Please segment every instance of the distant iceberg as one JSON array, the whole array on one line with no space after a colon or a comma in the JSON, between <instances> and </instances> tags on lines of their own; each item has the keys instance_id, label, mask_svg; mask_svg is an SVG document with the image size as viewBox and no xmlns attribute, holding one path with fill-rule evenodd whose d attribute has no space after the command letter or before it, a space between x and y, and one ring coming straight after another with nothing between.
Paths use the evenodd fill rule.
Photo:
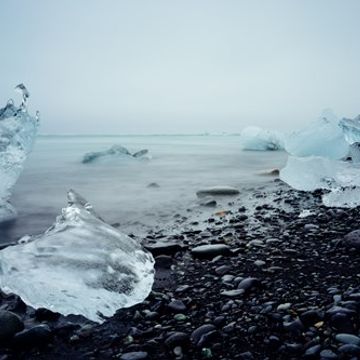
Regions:
<instances>
[{"instance_id":1,"label":"distant iceberg","mask_svg":"<svg viewBox=\"0 0 360 360\"><path fill-rule=\"evenodd\" d=\"M150 159L150 157L147 149L140 150L134 153L130 153L128 149L120 145L114 145L109 149L104 151L96 152L90 152L85 154L82 160L82 163L92 163L96 161L103 160L126 159Z\"/></svg>"},{"instance_id":2,"label":"distant iceberg","mask_svg":"<svg viewBox=\"0 0 360 360\"><path fill-rule=\"evenodd\" d=\"M360 146L360 115L354 119L345 119L338 120L332 116L324 117L314 124L300 132L294 134L285 141L285 149L289 154L286 166L280 172L281 179L295 189L306 191L313 191L317 189L329 190L323 197L323 202L326 206L335 207L352 207L360 205Z\"/></svg>"},{"instance_id":3,"label":"distant iceberg","mask_svg":"<svg viewBox=\"0 0 360 360\"><path fill-rule=\"evenodd\" d=\"M19 241L18 245L8 247L0 251L0 287L6 293L14 293L20 296L25 303L35 308L44 308L66 315L72 314L81 315L96 322L103 322L105 317L113 316L117 309L131 306L144 300L150 292L154 281L154 260L151 254L143 248L138 242L117 230L100 219L88 202L74 191L68 191L68 205L57 218L55 223L44 233L37 236L25 237Z\"/></svg>"},{"instance_id":4,"label":"distant iceberg","mask_svg":"<svg viewBox=\"0 0 360 360\"><path fill-rule=\"evenodd\" d=\"M30 115L27 110L27 100L29 97L29 93L23 84L16 86L16 90L21 92L23 96L22 104L18 107L14 105L13 101L9 100L6 106L0 110L0 223L12 220L16 217L16 211L9 202L11 194L11 190L19 177L23 169L23 165L32 148L37 133L38 125L38 112L35 117Z\"/></svg>"},{"instance_id":5,"label":"distant iceberg","mask_svg":"<svg viewBox=\"0 0 360 360\"><path fill-rule=\"evenodd\" d=\"M254 126L250 126L243 129L240 135L241 142L243 150L269 151L282 150L284 149L284 136L281 132L267 130Z\"/></svg>"}]
</instances>

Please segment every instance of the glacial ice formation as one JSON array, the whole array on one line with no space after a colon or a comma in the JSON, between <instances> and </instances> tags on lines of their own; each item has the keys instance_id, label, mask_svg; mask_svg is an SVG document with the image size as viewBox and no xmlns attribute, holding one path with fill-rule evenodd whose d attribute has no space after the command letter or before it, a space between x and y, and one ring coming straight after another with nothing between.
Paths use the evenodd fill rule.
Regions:
<instances>
[{"instance_id":1,"label":"glacial ice formation","mask_svg":"<svg viewBox=\"0 0 360 360\"><path fill-rule=\"evenodd\" d=\"M333 159L340 159L346 156L349 151L349 145L345 140L343 132L340 127L338 119L328 110L323 112L323 116L304 129L293 133L287 136L285 140L285 149L290 155L303 157L310 156L321 156Z\"/></svg>"},{"instance_id":2,"label":"glacial ice formation","mask_svg":"<svg viewBox=\"0 0 360 360\"><path fill-rule=\"evenodd\" d=\"M318 156L300 157L289 156L286 166L280 171L280 178L292 187L298 190L307 191L313 191L317 189L327 189L329 190L341 187L350 187L360 185L359 168L353 166L351 162L330 159Z\"/></svg>"},{"instance_id":3,"label":"glacial ice formation","mask_svg":"<svg viewBox=\"0 0 360 360\"><path fill-rule=\"evenodd\" d=\"M351 207L360 205L360 115L354 119L343 119L337 122L333 119L324 118L315 126L313 126L295 135L291 138L287 139L285 147L289 154L286 166L280 172L280 178L294 188L299 190L308 191L313 191L317 189L322 189L329 190L323 196L323 202L326 206L333 207ZM298 156L291 156L294 154Z\"/></svg>"},{"instance_id":4,"label":"glacial ice formation","mask_svg":"<svg viewBox=\"0 0 360 360\"><path fill-rule=\"evenodd\" d=\"M29 94L24 85L20 84L15 88L23 93L23 101L20 107L16 107L11 99L6 106L0 110L0 202L0 223L12 220L16 217L16 211L9 202L11 194L11 190L23 170L23 165L28 155L32 148L36 135L38 127L38 116L33 117L27 112L26 104Z\"/></svg>"},{"instance_id":5,"label":"glacial ice formation","mask_svg":"<svg viewBox=\"0 0 360 360\"><path fill-rule=\"evenodd\" d=\"M99 160L109 159L113 160L114 159L149 159L148 150L144 149L131 154L128 149L120 145L114 145L109 149L104 151L96 152L90 152L85 154L82 160L82 163L92 163Z\"/></svg>"},{"instance_id":6,"label":"glacial ice formation","mask_svg":"<svg viewBox=\"0 0 360 360\"><path fill-rule=\"evenodd\" d=\"M68 194L68 205L57 218L55 223L44 233L40 235L21 238L18 245L8 247L0 251L0 288L7 293L14 293L20 296L24 302L35 308L46 308L52 311L67 315L71 314L82 315L89 319L100 323L104 321L104 317L112 316L117 309L131 306L144 300L150 293L154 279L154 260L151 254L142 248L138 242L117 230L100 219L89 203L71 189Z\"/></svg>"},{"instance_id":7,"label":"glacial ice formation","mask_svg":"<svg viewBox=\"0 0 360 360\"><path fill-rule=\"evenodd\" d=\"M350 119L344 118L339 121L339 125L342 130L346 140L349 144L359 143L360 141L360 115L359 115L353 119Z\"/></svg>"},{"instance_id":8,"label":"glacial ice formation","mask_svg":"<svg viewBox=\"0 0 360 360\"><path fill-rule=\"evenodd\" d=\"M279 132L266 130L254 126L250 126L243 129L241 133L241 141L243 150L249 150L268 151L281 150L284 148L283 139L283 135Z\"/></svg>"}]
</instances>

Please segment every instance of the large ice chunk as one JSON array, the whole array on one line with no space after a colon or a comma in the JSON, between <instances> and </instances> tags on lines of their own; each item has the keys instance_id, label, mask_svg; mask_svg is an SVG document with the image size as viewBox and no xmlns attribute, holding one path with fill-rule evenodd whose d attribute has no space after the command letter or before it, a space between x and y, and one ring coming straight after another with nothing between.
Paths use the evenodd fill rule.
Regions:
<instances>
[{"instance_id":1,"label":"large ice chunk","mask_svg":"<svg viewBox=\"0 0 360 360\"><path fill-rule=\"evenodd\" d=\"M8 247L0 252L0 287L4 292L17 294L29 305L35 308L43 307L65 315L74 314L82 315L93 321L102 322L104 316L112 316L117 309L131 306L144 300L150 292L154 279L154 260L151 254L147 251L136 241L107 224L97 216L92 207L87 201L73 191L68 192L68 206L62 210L62 214L57 219L53 226L41 235L23 238L18 245Z\"/></svg>"},{"instance_id":2,"label":"large ice chunk","mask_svg":"<svg viewBox=\"0 0 360 360\"><path fill-rule=\"evenodd\" d=\"M92 163L96 161L102 160L127 159L149 159L148 150L144 149L134 153L130 153L128 149L120 145L114 145L109 149L104 151L96 152L90 152L85 154L82 160L82 163Z\"/></svg>"},{"instance_id":3,"label":"large ice chunk","mask_svg":"<svg viewBox=\"0 0 360 360\"><path fill-rule=\"evenodd\" d=\"M277 150L282 150L284 147L283 135L279 132L262 129L258 127L250 126L243 129L241 133L241 141L243 150L256 150L260 151Z\"/></svg>"},{"instance_id":4,"label":"large ice chunk","mask_svg":"<svg viewBox=\"0 0 360 360\"><path fill-rule=\"evenodd\" d=\"M289 156L286 166L280 172L280 178L289 185L297 190L308 191L313 191L319 189L330 190L322 198L324 205L331 207L352 207L360 205L360 178L359 174L360 168L356 166L350 161L335 160L317 156L303 157L297 157Z\"/></svg>"},{"instance_id":5,"label":"large ice chunk","mask_svg":"<svg viewBox=\"0 0 360 360\"><path fill-rule=\"evenodd\" d=\"M22 83L15 88L23 93L23 101L20 107L16 107L11 99L4 108L0 109L0 223L14 219L16 216L16 212L9 202L12 188L23 170L23 165L28 155L31 150L36 136L38 125L38 115L34 117L29 114L26 107L26 102L29 96L28 92Z\"/></svg>"},{"instance_id":6,"label":"large ice chunk","mask_svg":"<svg viewBox=\"0 0 360 360\"><path fill-rule=\"evenodd\" d=\"M286 137L285 142L285 149L290 155L303 157L308 156L321 156L333 159L340 159L346 156L349 151L349 145L345 140L343 132L339 126L339 122L335 115L332 114L330 110L325 110L322 115L321 118L302 130L293 133Z\"/></svg>"},{"instance_id":7,"label":"large ice chunk","mask_svg":"<svg viewBox=\"0 0 360 360\"><path fill-rule=\"evenodd\" d=\"M299 157L289 156L285 167L280 172L280 179L288 184L295 189L305 191L313 191L317 189L332 189L344 187L360 186L360 177L358 176L359 168L354 167L352 163L350 162L334 160L319 156Z\"/></svg>"}]
</instances>

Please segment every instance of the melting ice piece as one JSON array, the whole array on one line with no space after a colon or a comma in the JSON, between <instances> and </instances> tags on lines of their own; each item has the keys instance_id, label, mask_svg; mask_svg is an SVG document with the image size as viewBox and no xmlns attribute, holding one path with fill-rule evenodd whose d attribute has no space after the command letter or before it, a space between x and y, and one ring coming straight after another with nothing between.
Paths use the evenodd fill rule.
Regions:
<instances>
[{"instance_id":1,"label":"melting ice piece","mask_svg":"<svg viewBox=\"0 0 360 360\"><path fill-rule=\"evenodd\" d=\"M132 154L124 147L120 145L114 145L109 149L104 151L96 152L90 152L84 155L82 162L83 163L91 163L98 160L103 159L126 158L149 159L150 157L146 154L148 154L148 150L144 149L139 151Z\"/></svg>"},{"instance_id":2,"label":"melting ice piece","mask_svg":"<svg viewBox=\"0 0 360 360\"><path fill-rule=\"evenodd\" d=\"M144 300L150 293L154 279L154 260L151 254L142 248L138 242L105 223L98 217L89 203L73 191L68 192L68 204L51 228L41 235L23 238L18 245L8 247L0 251L0 288L7 293L14 293L20 296L24 302L35 308L43 307L66 315L73 314L82 315L93 321L100 322L104 321L103 316L112 316L117 309L131 306Z\"/></svg>"},{"instance_id":3,"label":"melting ice piece","mask_svg":"<svg viewBox=\"0 0 360 360\"><path fill-rule=\"evenodd\" d=\"M360 186L351 186L353 187L341 188L341 187L333 189L332 191L322 196L322 200L324 205L330 207L337 207L352 208L360 205Z\"/></svg>"},{"instance_id":4,"label":"melting ice piece","mask_svg":"<svg viewBox=\"0 0 360 360\"><path fill-rule=\"evenodd\" d=\"M24 109L28 108L27 107L27 99L28 99L30 95L27 89L23 83L21 83L15 87L15 90L21 93L22 95L23 100L21 106Z\"/></svg>"},{"instance_id":5,"label":"melting ice piece","mask_svg":"<svg viewBox=\"0 0 360 360\"><path fill-rule=\"evenodd\" d=\"M241 139L242 145L244 150L251 150L266 151L281 150L284 148L283 141L283 135L279 132L274 131L270 131L253 126L249 126L242 130L241 135Z\"/></svg>"},{"instance_id":6,"label":"melting ice piece","mask_svg":"<svg viewBox=\"0 0 360 360\"><path fill-rule=\"evenodd\" d=\"M349 145L345 140L343 132L339 126L339 122L333 114L329 111L325 111L322 117L307 127L300 131L290 134L285 140L285 149L290 155L303 157L308 156L321 156L333 159L340 159L346 156L349 151Z\"/></svg>"},{"instance_id":7,"label":"melting ice piece","mask_svg":"<svg viewBox=\"0 0 360 360\"><path fill-rule=\"evenodd\" d=\"M12 220L16 217L16 211L9 202L12 188L23 170L23 165L28 155L31 150L36 136L38 125L38 118L29 115L25 106L16 107L11 99L6 106L0 110L0 223ZM23 84L21 84L25 94L24 97L28 98L28 93Z\"/></svg>"},{"instance_id":8,"label":"melting ice piece","mask_svg":"<svg viewBox=\"0 0 360 360\"><path fill-rule=\"evenodd\" d=\"M280 178L292 187L298 190L309 191L313 191L317 189L325 189L330 191L322 196L323 205L330 207L352 207L360 205L360 184L359 167L348 161L334 160L322 157L295 157L289 156L287 164L280 172Z\"/></svg>"},{"instance_id":9,"label":"melting ice piece","mask_svg":"<svg viewBox=\"0 0 360 360\"><path fill-rule=\"evenodd\" d=\"M315 215L315 212L312 211L308 209L305 209L301 211L298 217L301 218L305 218L309 216Z\"/></svg>"},{"instance_id":10,"label":"melting ice piece","mask_svg":"<svg viewBox=\"0 0 360 360\"><path fill-rule=\"evenodd\" d=\"M349 144L359 143L360 141L360 115L359 115L353 119L350 119L344 118L339 121L339 125L343 132L346 140Z\"/></svg>"},{"instance_id":11,"label":"melting ice piece","mask_svg":"<svg viewBox=\"0 0 360 360\"><path fill-rule=\"evenodd\" d=\"M289 156L285 167L280 172L280 179L288 184L295 189L305 191L313 191L317 189L329 189L329 190L342 187L360 186L360 178L358 175L359 169L353 166L352 162L338 161L318 156L298 157Z\"/></svg>"},{"instance_id":12,"label":"melting ice piece","mask_svg":"<svg viewBox=\"0 0 360 360\"><path fill-rule=\"evenodd\" d=\"M359 115L353 119L348 119L344 118L340 120L339 125L343 132L346 140L350 145L350 156L354 164L355 163L360 163L360 115Z\"/></svg>"}]
</instances>

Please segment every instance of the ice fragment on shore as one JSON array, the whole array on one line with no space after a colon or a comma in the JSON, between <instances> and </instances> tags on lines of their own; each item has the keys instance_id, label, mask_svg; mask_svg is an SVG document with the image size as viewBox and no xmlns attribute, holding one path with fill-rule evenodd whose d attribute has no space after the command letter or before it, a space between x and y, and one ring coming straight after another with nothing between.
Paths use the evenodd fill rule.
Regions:
<instances>
[{"instance_id":1,"label":"ice fragment on shore","mask_svg":"<svg viewBox=\"0 0 360 360\"><path fill-rule=\"evenodd\" d=\"M128 149L120 145L114 145L109 149L104 151L96 152L90 152L85 154L82 160L82 163L92 163L96 161L107 159L117 159L115 158L122 159L149 159L148 150L144 149L131 154Z\"/></svg>"},{"instance_id":2,"label":"ice fragment on shore","mask_svg":"<svg viewBox=\"0 0 360 360\"><path fill-rule=\"evenodd\" d=\"M290 134L285 140L285 150L291 155L300 157L313 156L320 156L332 159L340 159L346 156L349 151L349 145L345 140L343 132L339 126L339 122L333 114L329 111L324 111L322 117L307 127L297 132Z\"/></svg>"},{"instance_id":3,"label":"ice fragment on shore","mask_svg":"<svg viewBox=\"0 0 360 360\"><path fill-rule=\"evenodd\" d=\"M131 306L144 300L150 292L154 279L154 260L151 254L147 251L136 241L107 224L100 219L88 202L73 191L68 192L68 205L57 218L55 223L43 234L28 238L23 243L0 250L0 288L7 293L14 293L20 296L24 302L35 308L46 308L64 315L75 314L84 316L93 321L102 322L104 316L112 316L117 309Z\"/></svg>"},{"instance_id":4,"label":"ice fragment on shore","mask_svg":"<svg viewBox=\"0 0 360 360\"><path fill-rule=\"evenodd\" d=\"M280 179L295 189L305 191L313 191L319 189L329 190L322 198L324 205L331 207L352 207L360 205L360 183L359 168L349 161L333 160L327 158L315 156L305 157L297 157L289 156L286 166L280 171Z\"/></svg>"},{"instance_id":5,"label":"ice fragment on shore","mask_svg":"<svg viewBox=\"0 0 360 360\"><path fill-rule=\"evenodd\" d=\"M338 161L318 156L300 157L289 156L285 167L280 172L280 179L288 184L295 189L305 191L313 191L317 189L331 189L340 186L350 186L357 183L355 177L357 174L358 170L353 167L351 163L342 161Z\"/></svg>"},{"instance_id":6,"label":"ice fragment on shore","mask_svg":"<svg viewBox=\"0 0 360 360\"><path fill-rule=\"evenodd\" d=\"M315 215L316 214L312 211L308 209L305 209L301 211L299 215L299 218L305 218L309 216Z\"/></svg>"},{"instance_id":7,"label":"ice fragment on shore","mask_svg":"<svg viewBox=\"0 0 360 360\"><path fill-rule=\"evenodd\" d=\"M24 85L20 84L16 88L21 90L23 94L23 102L20 107L16 107L11 99L4 108L0 109L0 223L12 220L16 217L16 211L9 202L11 194L11 190L19 177L23 169L23 165L28 155L31 150L36 136L38 125L38 118L29 115L26 108L26 104L29 94Z\"/></svg>"},{"instance_id":8,"label":"ice fragment on shore","mask_svg":"<svg viewBox=\"0 0 360 360\"><path fill-rule=\"evenodd\" d=\"M253 126L249 126L242 130L241 135L241 139L243 150L249 150L268 151L281 150L284 148L283 139L283 135L279 132L262 129L258 127Z\"/></svg>"}]
</instances>

